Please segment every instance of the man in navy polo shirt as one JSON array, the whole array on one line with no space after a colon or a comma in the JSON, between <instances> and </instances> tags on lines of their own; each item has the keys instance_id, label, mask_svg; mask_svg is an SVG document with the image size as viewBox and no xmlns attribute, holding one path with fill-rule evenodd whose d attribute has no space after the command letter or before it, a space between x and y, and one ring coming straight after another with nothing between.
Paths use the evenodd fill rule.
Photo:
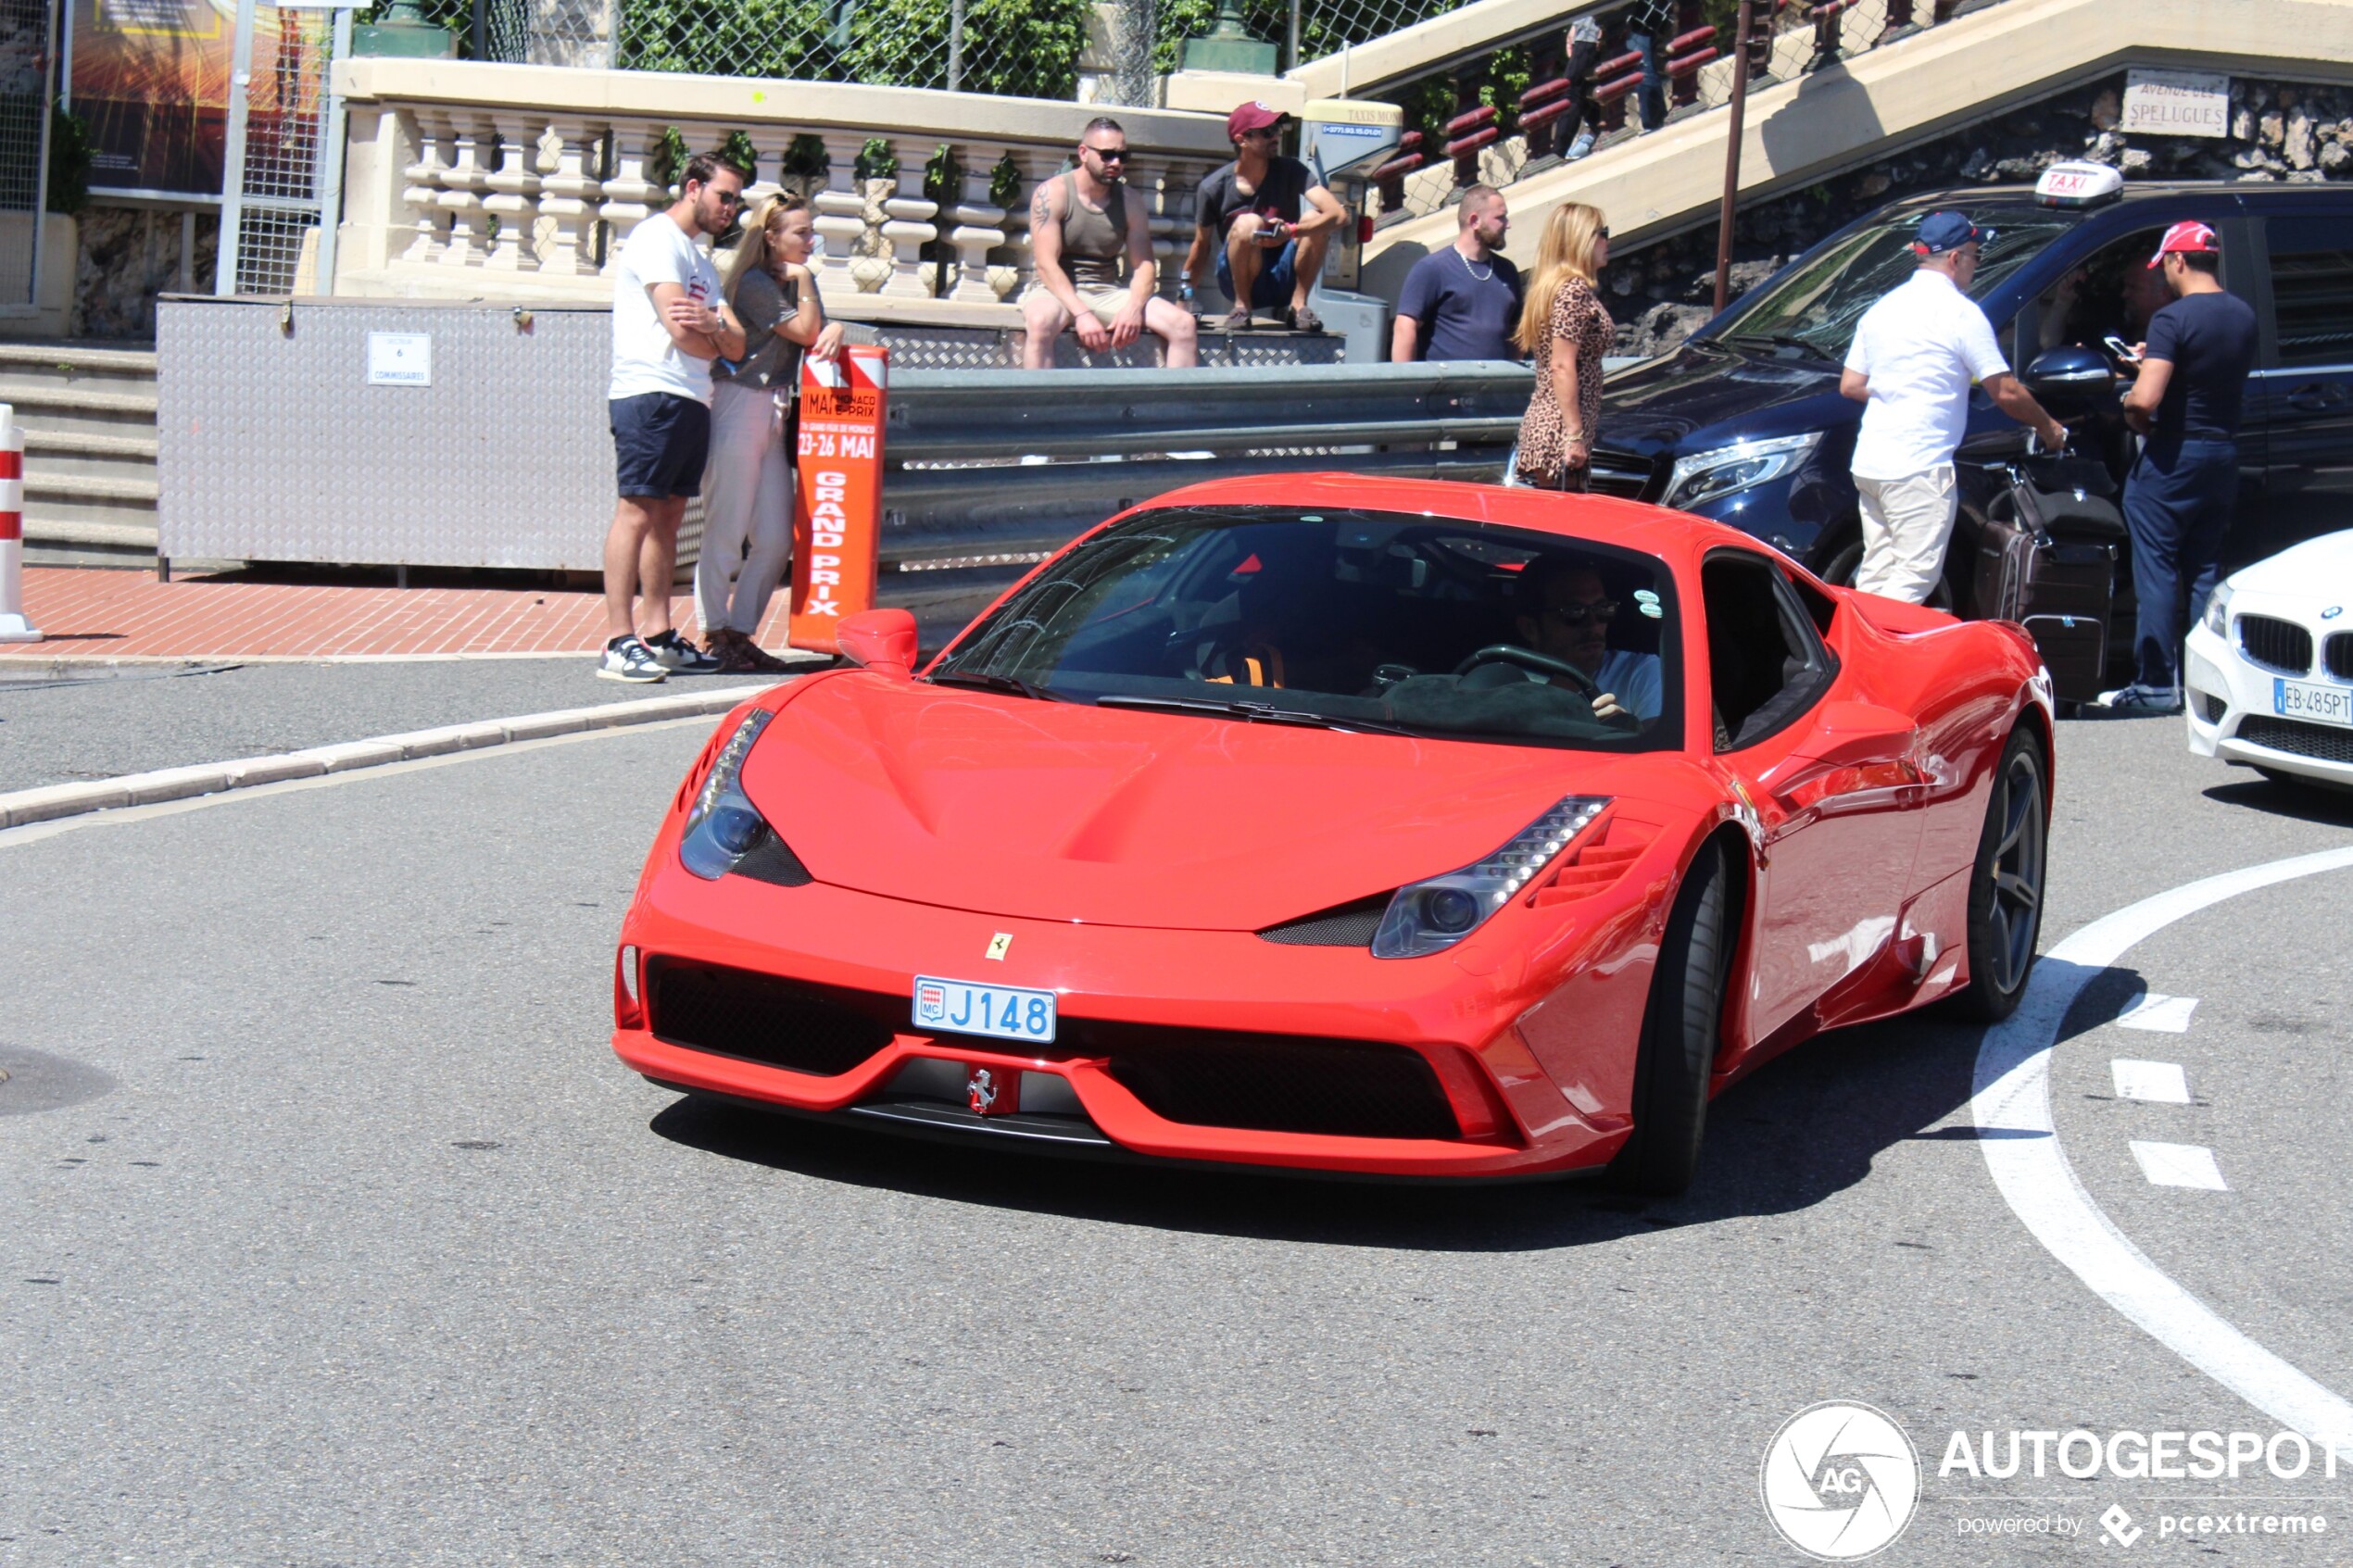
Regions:
<instances>
[{"instance_id":1,"label":"man in navy polo shirt","mask_svg":"<svg viewBox=\"0 0 2353 1568\"><path fill-rule=\"evenodd\" d=\"M2131 536L2133 573L2137 598L2134 683L2099 696L2099 706L2120 713L2172 714L2183 709L2180 671L2186 612L2191 624L2202 616L2216 583L2224 535L2235 498L2239 468L2236 445L2245 388L2257 354L2257 323L2253 308L2221 285L2219 240L2212 228L2194 220L2172 224L2147 267L2161 270L2173 301L2156 311L2137 353L2138 375L2123 404L2126 419L2146 440L2126 480L2123 507Z\"/></svg>"}]
</instances>

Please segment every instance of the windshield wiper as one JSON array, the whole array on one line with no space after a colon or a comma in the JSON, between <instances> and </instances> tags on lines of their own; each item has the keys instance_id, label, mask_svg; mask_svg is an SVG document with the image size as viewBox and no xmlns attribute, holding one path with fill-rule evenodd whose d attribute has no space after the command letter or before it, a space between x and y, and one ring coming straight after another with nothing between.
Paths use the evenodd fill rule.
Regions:
<instances>
[{"instance_id":1,"label":"windshield wiper","mask_svg":"<svg viewBox=\"0 0 2353 1568\"><path fill-rule=\"evenodd\" d=\"M1835 357L1808 340L1787 333L1736 333L1728 335L1725 341L1737 344L1758 344L1792 349L1809 358L1827 361Z\"/></svg>"},{"instance_id":2,"label":"windshield wiper","mask_svg":"<svg viewBox=\"0 0 2353 1568\"><path fill-rule=\"evenodd\" d=\"M1096 706L1162 711L1185 712L1239 719L1250 721L1414 737L1416 732L1378 721L1320 714L1307 711L1277 709L1266 704L1238 700L1222 700L1114 694L1098 698Z\"/></svg>"},{"instance_id":3,"label":"windshield wiper","mask_svg":"<svg viewBox=\"0 0 2353 1568\"><path fill-rule=\"evenodd\" d=\"M992 671L950 670L925 677L930 684L962 686L1024 696L1034 700L1065 702L1073 699L1049 687L1018 678Z\"/></svg>"}]
</instances>

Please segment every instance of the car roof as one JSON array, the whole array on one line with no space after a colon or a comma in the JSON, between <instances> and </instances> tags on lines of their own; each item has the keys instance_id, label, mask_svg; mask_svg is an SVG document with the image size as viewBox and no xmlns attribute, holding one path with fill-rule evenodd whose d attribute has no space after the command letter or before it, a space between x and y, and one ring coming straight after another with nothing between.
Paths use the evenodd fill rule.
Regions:
<instances>
[{"instance_id":1,"label":"car roof","mask_svg":"<svg viewBox=\"0 0 2353 1568\"><path fill-rule=\"evenodd\" d=\"M1457 521L1509 527L1613 546L1675 560L1722 544L1780 558L1753 535L1706 519L1630 500L1457 481L1411 480L1327 472L1238 477L1206 482L1151 498L1143 508L1237 506L1321 507L1423 515Z\"/></svg>"},{"instance_id":2,"label":"car roof","mask_svg":"<svg viewBox=\"0 0 2353 1568\"><path fill-rule=\"evenodd\" d=\"M2151 200L2212 197L2240 208L2250 205L2301 204L2353 206L2353 196L2324 184L2212 180L2196 181L2153 181L2127 180L2118 199L2078 207L2047 207L2037 201L2032 184L2016 183L1951 187L1909 194L1889 201L1874 214L1953 209L1966 212L1976 207L2031 207L2056 215L2074 215L2090 220L2117 207Z\"/></svg>"}]
</instances>

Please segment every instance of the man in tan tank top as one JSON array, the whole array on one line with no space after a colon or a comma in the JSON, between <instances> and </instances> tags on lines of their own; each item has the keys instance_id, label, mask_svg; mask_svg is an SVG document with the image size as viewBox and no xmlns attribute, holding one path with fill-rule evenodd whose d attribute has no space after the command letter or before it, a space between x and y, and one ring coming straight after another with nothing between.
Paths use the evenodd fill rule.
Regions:
<instances>
[{"instance_id":1,"label":"man in tan tank top","mask_svg":"<svg viewBox=\"0 0 2353 1568\"><path fill-rule=\"evenodd\" d=\"M1191 314L1155 294L1157 273L1144 204L1132 198L1124 182L1127 142L1117 120L1098 117L1082 132L1075 169L1042 182L1033 196L1029 221L1036 283L1022 302L1026 323L1023 366L1035 370L1052 367L1054 340L1073 326L1082 345L1089 354L1125 348L1148 331L1164 339L1167 368L1187 368L1197 364L1197 325Z\"/></svg>"}]
</instances>

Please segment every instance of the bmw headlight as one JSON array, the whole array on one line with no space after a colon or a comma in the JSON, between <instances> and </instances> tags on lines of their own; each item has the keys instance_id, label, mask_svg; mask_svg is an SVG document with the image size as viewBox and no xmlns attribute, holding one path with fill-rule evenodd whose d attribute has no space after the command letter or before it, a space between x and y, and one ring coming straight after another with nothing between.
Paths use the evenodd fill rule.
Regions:
<instances>
[{"instance_id":1,"label":"bmw headlight","mask_svg":"<svg viewBox=\"0 0 2353 1568\"><path fill-rule=\"evenodd\" d=\"M1667 507L1687 508L1786 476L1796 470L1819 443L1820 432L1785 437L1740 443L1680 458L1674 465L1661 504Z\"/></svg>"},{"instance_id":2,"label":"bmw headlight","mask_svg":"<svg viewBox=\"0 0 2353 1568\"><path fill-rule=\"evenodd\" d=\"M2210 596L2204 621L2207 630L2228 640L2228 608L2233 593L2230 584L2225 583L2217 586Z\"/></svg>"},{"instance_id":3,"label":"bmw headlight","mask_svg":"<svg viewBox=\"0 0 2353 1568\"><path fill-rule=\"evenodd\" d=\"M740 787L739 770L757 738L774 715L767 709L756 709L745 718L720 751L689 809L679 850L682 864L696 875L713 881L724 875L768 834L768 825Z\"/></svg>"},{"instance_id":4,"label":"bmw headlight","mask_svg":"<svg viewBox=\"0 0 2353 1568\"><path fill-rule=\"evenodd\" d=\"M1442 950L1457 943L1504 905L1595 820L1609 802L1609 797L1566 797L1493 853L1456 872L1400 888L1393 896L1374 935L1370 950L1376 958L1413 958Z\"/></svg>"}]
</instances>

